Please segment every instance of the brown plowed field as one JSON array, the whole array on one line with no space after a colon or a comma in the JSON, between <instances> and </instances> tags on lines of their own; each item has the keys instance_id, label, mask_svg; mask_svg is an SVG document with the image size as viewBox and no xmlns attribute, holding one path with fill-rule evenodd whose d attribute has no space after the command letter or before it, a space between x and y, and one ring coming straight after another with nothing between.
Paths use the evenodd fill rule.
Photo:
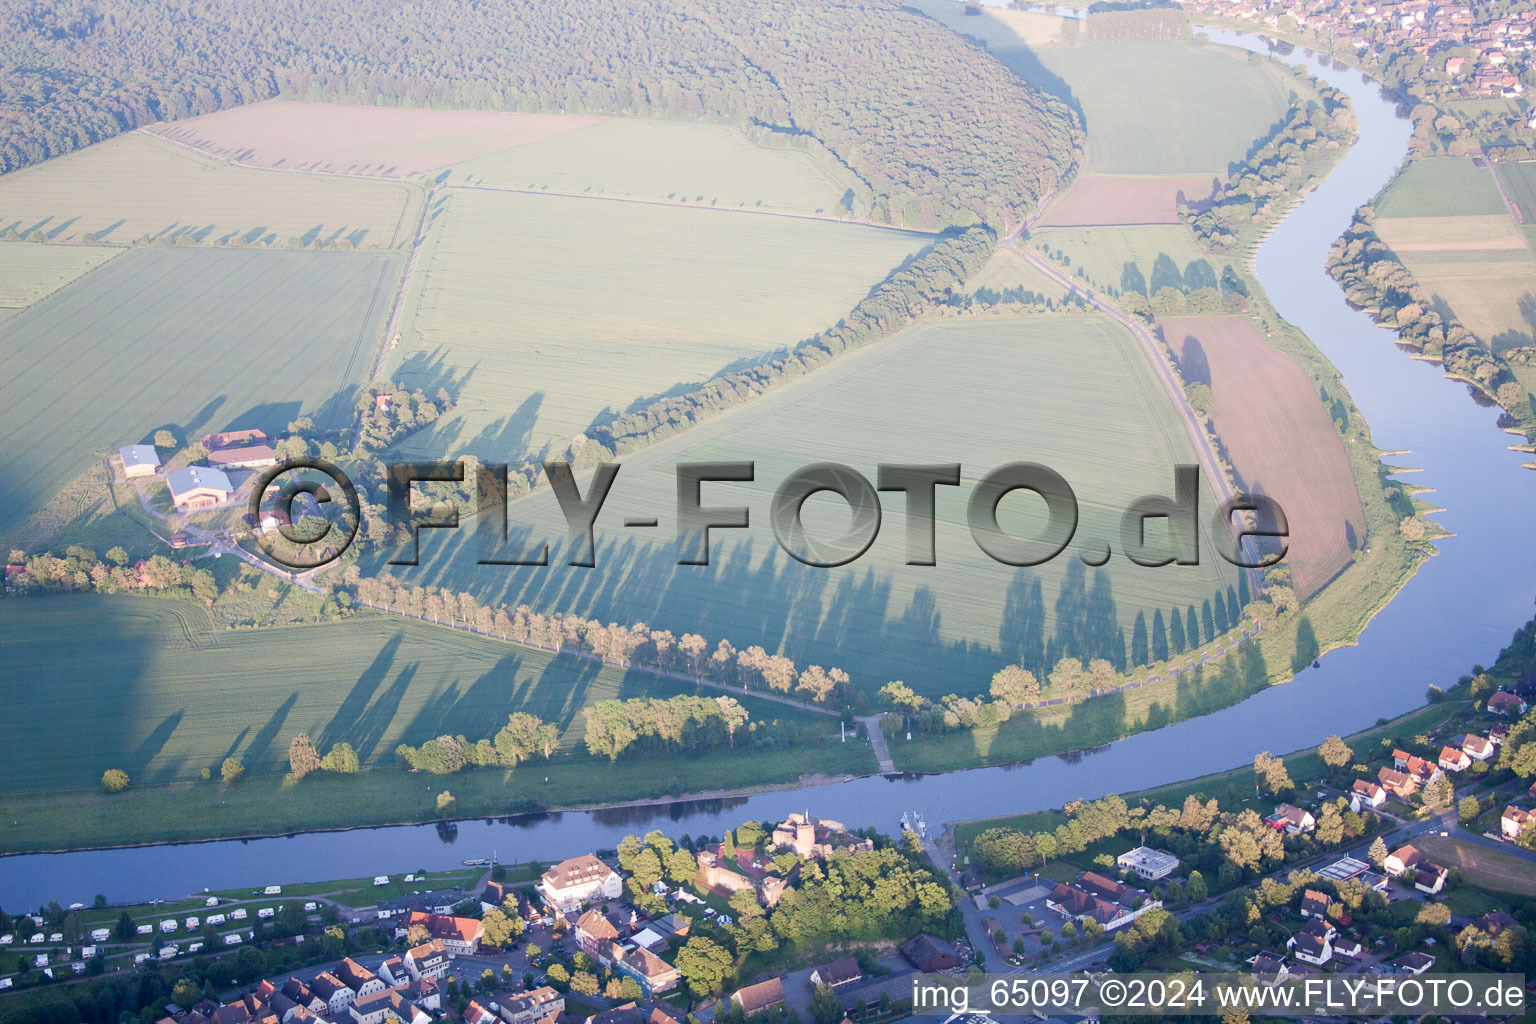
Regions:
<instances>
[{"instance_id":1,"label":"brown plowed field","mask_svg":"<svg viewBox=\"0 0 1536 1024\"><path fill-rule=\"evenodd\" d=\"M1317 386L1288 358L1265 342L1247 318L1237 317L1165 318L1159 322L1188 382L1209 382L1213 397L1212 422L1246 490L1265 494L1277 501L1288 518L1290 540L1287 558L1298 595L1305 597L1316 592L1352 560L1352 545L1364 542L1364 515L1340 434L1320 400Z\"/></svg>"},{"instance_id":2,"label":"brown plowed field","mask_svg":"<svg viewBox=\"0 0 1536 1024\"><path fill-rule=\"evenodd\" d=\"M565 115L379 107L277 100L239 107L156 127L155 132L213 155L259 167L316 170L386 175L412 175L546 138L597 122L596 118Z\"/></svg>"},{"instance_id":3,"label":"brown plowed field","mask_svg":"<svg viewBox=\"0 0 1536 1024\"><path fill-rule=\"evenodd\" d=\"M1038 225L1060 227L1178 223L1177 204L1181 191L1187 201L1209 198L1214 178L1198 175L1167 176L1161 175L1117 175L1087 174L1080 177L1044 215Z\"/></svg>"}]
</instances>

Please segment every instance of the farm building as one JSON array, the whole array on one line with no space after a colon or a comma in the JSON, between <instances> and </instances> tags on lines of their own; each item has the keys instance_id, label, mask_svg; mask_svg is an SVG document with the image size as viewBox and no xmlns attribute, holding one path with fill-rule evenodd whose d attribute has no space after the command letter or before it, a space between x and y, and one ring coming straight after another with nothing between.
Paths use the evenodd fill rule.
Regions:
<instances>
[{"instance_id":1,"label":"farm building","mask_svg":"<svg viewBox=\"0 0 1536 1024\"><path fill-rule=\"evenodd\" d=\"M119 452L123 465L125 478L152 477L160 470L160 460L156 448L152 445L131 445L120 448Z\"/></svg>"},{"instance_id":2,"label":"farm building","mask_svg":"<svg viewBox=\"0 0 1536 1024\"><path fill-rule=\"evenodd\" d=\"M225 468L261 468L277 465L277 453L271 446L263 444L254 444L248 446L234 447L208 451L207 461L210 466Z\"/></svg>"},{"instance_id":3,"label":"farm building","mask_svg":"<svg viewBox=\"0 0 1536 1024\"><path fill-rule=\"evenodd\" d=\"M268 436L261 429L248 429L220 432L206 435L200 439L201 445L210 452L232 448L267 444Z\"/></svg>"},{"instance_id":4,"label":"farm building","mask_svg":"<svg viewBox=\"0 0 1536 1024\"><path fill-rule=\"evenodd\" d=\"M233 494L233 488L227 476L217 468L193 466L171 472L166 479L176 509L184 510L214 507L226 500Z\"/></svg>"}]
</instances>

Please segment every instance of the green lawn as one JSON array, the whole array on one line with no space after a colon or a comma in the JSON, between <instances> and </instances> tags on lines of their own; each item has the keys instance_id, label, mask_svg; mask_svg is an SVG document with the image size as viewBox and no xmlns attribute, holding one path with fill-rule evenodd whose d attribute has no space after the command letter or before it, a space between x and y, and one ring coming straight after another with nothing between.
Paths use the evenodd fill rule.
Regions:
<instances>
[{"instance_id":1,"label":"green lawn","mask_svg":"<svg viewBox=\"0 0 1536 1024\"><path fill-rule=\"evenodd\" d=\"M394 616L376 615L321 625L226 631L212 628L207 613L190 603L147 598L79 596L13 599L0 603L0 655L14 676L0 699L0 789L13 793L94 787L106 768L123 768L138 785L194 780L205 767L217 775L225 756L241 757L250 776L270 775L275 785L286 770L289 740L304 730L323 751L339 741L351 742L366 765L392 765L394 747L448 733L478 739L495 733L513 710L527 710L559 725L570 769L620 775L626 763L597 765L579 745L584 725L580 710L595 700L694 690L644 673L602 668L589 659L549 654ZM794 718L809 735L836 733L835 719L745 698L754 719ZM411 779L458 791L461 779ZM379 774L401 786L406 777L391 771ZM541 765L515 774L518 782L542 770ZM474 773L500 781L501 771Z\"/></svg>"},{"instance_id":2,"label":"green lawn","mask_svg":"<svg viewBox=\"0 0 1536 1024\"><path fill-rule=\"evenodd\" d=\"M799 663L843 667L867 693L896 678L931 696L984 691L994 670L1030 649L1033 622L1040 639L1096 656L1130 635L1137 613L1198 605L1236 580L1225 561L1203 556L1200 565L1147 569L1119 556L1121 515L1132 499L1172 491L1174 463L1194 461L1191 445L1130 336L1102 317L1042 316L924 324L818 371L814 377L624 460L597 525L597 572L573 571L561 565L566 529L548 488L508 508L521 545L548 538L556 546L549 569L485 566L469 532L426 538L417 579L495 601L704 635L785 652ZM845 463L874 479L878 463L962 463L960 488L938 488L937 563L934 567L906 565L904 501L887 495L878 537L865 555L837 569L805 566L780 552L766 518L772 493L791 472L821 460ZM980 478L1002 464L1023 459L1041 462L1065 476L1078 498L1077 543L1101 537L1118 555L1103 569L1085 569L1078 546L1032 570L1000 564L981 551L966 525L966 500ZM712 531L710 567L679 565L674 520L677 463L704 460L751 460L756 482L706 484L704 504L750 507L751 529ZM1002 525L1015 537L1039 536L1043 526L1039 501L1019 494L1001 504ZM826 538L847 529L845 505L822 494L804 505L808 531ZM627 517L663 514L660 530L648 535L621 527Z\"/></svg>"},{"instance_id":3,"label":"green lawn","mask_svg":"<svg viewBox=\"0 0 1536 1024\"><path fill-rule=\"evenodd\" d=\"M183 438L233 426L280 430L300 413L313 415L321 428L341 426L350 420L354 389L368 368L398 274L398 257L373 254L215 250L178 248L137 249L116 258L0 326L0 360L8 370L8 399L0 411L0 541L14 540L20 526L90 465L122 445L145 442L158 428L171 427Z\"/></svg>"},{"instance_id":4,"label":"green lawn","mask_svg":"<svg viewBox=\"0 0 1536 1024\"><path fill-rule=\"evenodd\" d=\"M1061 269L1070 276L1077 277L1080 271L1087 276L1087 282L1097 289L1115 293L1137 290L1155 294L1154 280L1160 281L1155 269L1159 256L1167 256L1181 276L1192 261L1206 260L1219 278L1223 267L1222 259L1211 257L1200 248L1190 231L1183 224L1159 225L1084 227L1045 227L1033 229L1028 237L1031 247L1053 254L1063 253L1071 263Z\"/></svg>"},{"instance_id":5,"label":"green lawn","mask_svg":"<svg viewBox=\"0 0 1536 1024\"><path fill-rule=\"evenodd\" d=\"M1488 170L1475 166L1471 157L1435 157L1415 160L1399 175L1376 205L1376 215L1382 218L1490 215L1504 213L1507 209Z\"/></svg>"},{"instance_id":6,"label":"green lawn","mask_svg":"<svg viewBox=\"0 0 1536 1024\"><path fill-rule=\"evenodd\" d=\"M760 216L720 210L605 202L598 199L455 190L435 223L415 277L401 342L391 353L388 373L400 384L432 393L444 383L459 402L451 414L397 446L400 453L421 458L471 451L484 461L515 462L547 448L562 452L576 435L642 402L736 365L745 365L834 325L890 271L932 240L926 236L856 225Z\"/></svg>"},{"instance_id":7,"label":"green lawn","mask_svg":"<svg viewBox=\"0 0 1536 1024\"><path fill-rule=\"evenodd\" d=\"M44 245L28 242L0 242L0 308L23 308L31 305L110 259L123 253L124 249L104 246L62 246Z\"/></svg>"}]
</instances>

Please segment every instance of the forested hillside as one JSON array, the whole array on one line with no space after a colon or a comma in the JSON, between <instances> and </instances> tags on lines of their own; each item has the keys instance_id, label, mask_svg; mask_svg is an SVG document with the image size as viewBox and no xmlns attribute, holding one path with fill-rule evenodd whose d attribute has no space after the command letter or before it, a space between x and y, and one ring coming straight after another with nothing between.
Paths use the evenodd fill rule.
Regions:
<instances>
[{"instance_id":1,"label":"forested hillside","mask_svg":"<svg viewBox=\"0 0 1536 1024\"><path fill-rule=\"evenodd\" d=\"M876 220L932 228L983 221L1005 229L1020 220L1069 170L1080 136L1074 115L1065 105L1028 88L989 55L894 0L834 0L814 4L776 0L733 0L731 4L697 5L675 0L599 0L575 5L549 0L49 0L37 0L0 13L0 170L11 171L157 120L172 120L276 96L417 106L623 114L720 120L742 125L787 143L827 148L848 167L850 185L870 195Z\"/></svg>"}]
</instances>

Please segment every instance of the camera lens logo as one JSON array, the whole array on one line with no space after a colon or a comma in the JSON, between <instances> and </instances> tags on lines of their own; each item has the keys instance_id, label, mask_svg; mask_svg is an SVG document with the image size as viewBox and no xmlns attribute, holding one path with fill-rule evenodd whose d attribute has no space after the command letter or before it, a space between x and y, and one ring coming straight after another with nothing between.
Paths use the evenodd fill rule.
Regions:
<instances>
[{"instance_id":1,"label":"camera lens logo","mask_svg":"<svg viewBox=\"0 0 1536 1024\"><path fill-rule=\"evenodd\" d=\"M249 510L257 532L257 544L268 559L291 569L309 570L338 560L355 539L361 523L361 503L355 486L341 469L326 460L299 458L265 471L252 489ZM311 536L309 530L299 528L295 521L318 520L326 523L326 529ZM337 512L333 490L339 489L348 506Z\"/></svg>"}]
</instances>

